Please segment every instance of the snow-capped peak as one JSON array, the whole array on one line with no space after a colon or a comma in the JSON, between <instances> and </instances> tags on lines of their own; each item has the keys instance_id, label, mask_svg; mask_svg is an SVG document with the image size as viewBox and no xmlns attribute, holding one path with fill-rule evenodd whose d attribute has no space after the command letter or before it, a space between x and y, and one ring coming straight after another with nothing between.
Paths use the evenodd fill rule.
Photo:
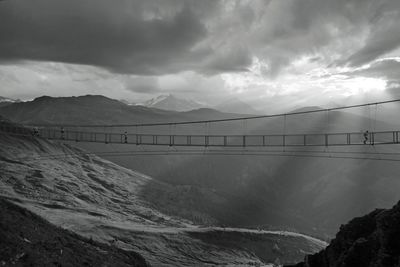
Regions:
<instances>
[{"instance_id":1,"label":"snow-capped peak","mask_svg":"<svg viewBox=\"0 0 400 267\"><path fill-rule=\"evenodd\" d=\"M0 96L0 102L10 102L15 103L13 102L18 102L20 101L16 100Z\"/></svg>"},{"instance_id":2,"label":"snow-capped peak","mask_svg":"<svg viewBox=\"0 0 400 267\"><path fill-rule=\"evenodd\" d=\"M204 107L205 106L195 101L188 99L179 98L171 94L168 94L164 95L160 95L145 102L140 105L150 107L167 110L182 111L187 111Z\"/></svg>"},{"instance_id":3,"label":"snow-capped peak","mask_svg":"<svg viewBox=\"0 0 400 267\"><path fill-rule=\"evenodd\" d=\"M173 94L167 94L165 95L160 95L156 97L150 99L144 102L143 105L146 106L151 107L155 105L160 102L169 98L173 98L175 97L171 95Z\"/></svg>"}]
</instances>

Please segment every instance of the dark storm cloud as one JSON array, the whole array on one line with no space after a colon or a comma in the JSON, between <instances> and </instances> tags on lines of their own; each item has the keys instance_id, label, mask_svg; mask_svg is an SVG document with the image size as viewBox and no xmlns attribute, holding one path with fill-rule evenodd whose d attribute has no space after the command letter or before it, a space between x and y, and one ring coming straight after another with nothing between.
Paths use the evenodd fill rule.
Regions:
<instances>
[{"instance_id":1,"label":"dark storm cloud","mask_svg":"<svg viewBox=\"0 0 400 267\"><path fill-rule=\"evenodd\" d=\"M268 7L271 11L262 15L262 26L260 26L259 35L262 40L259 44L258 54L267 59L270 65L271 74L277 73L295 59L305 55L313 57L317 56L325 61L325 65L348 65L357 66L370 62L395 49L400 46L400 0L339 0L333 1L319 0L286 1L272 1Z\"/></svg>"},{"instance_id":2,"label":"dark storm cloud","mask_svg":"<svg viewBox=\"0 0 400 267\"><path fill-rule=\"evenodd\" d=\"M353 71L342 73L340 73L349 76L359 76L368 77L381 78L387 80L388 82L395 81L400 81L400 61L393 59L386 59L378 61L372 63L367 67Z\"/></svg>"},{"instance_id":3,"label":"dark storm cloud","mask_svg":"<svg viewBox=\"0 0 400 267\"><path fill-rule=\"evenodd\" d=\"M133 77L127 76L122 79L122 81L126 89L132 92L153 94L163 92L160 88L156 78L151 76L147 76L143 77L144 76Z\"/></svg>"},{"instance_id":4,"label":"dark storm cloud","mask_svg":"<svg viewBox=\"0 0 400 267\"><path fill-rule=\"evenodd\" d=\"M400 99L400 81L396 81L398 82L390 82L389 85L390 87L386 89L386 92L394 99Z\"/></svg>"},{"instance_id":5,"label":"dark storm cloud","mask_svg":"<svg viewBox=\"0 0 400 267\"><path fill-rule=\"evenodd\" d=\"M364 46L358 51L349 57L348 62L355 67L372 61L387 53L392 51L400 46L400 1L383 1L383 3L377 8L370 21L370 32Z\"/></svg>"},{"instance_id":6,"label":"dark storm cloud","mask_svg":"<svg viewBox=\"0 0 400 267\"><path fill-rule=\"evenodd\" d=\"M209 59L203 63L207 67L202 70L203 73L209 73L234 72L239 72L248 71L247 67L251 65L252 61L251 54L247 48L238 46L234 46L232 47L227 47L223 49L218 49L211 54L214 56L207 58Z\"/></svg>"},{"instance_id":7,"label":"dark storm cloud","mask_svg":"<svg viewBox=\"0 0 400 267\"><path fill-rule=\"evenodd\" d=\"M374 34L369 37L366 45L362 49L351 56L349 58L347 61L353 66L360 66L364 64L368 63L374 60L387 53L392 51L400 46L400 24L395 26L396 28L389 29L379 33Z\"/></svg>"},{"instance_id":8,"label":"dark storm cloud","mask_svg":"<svg viewBox=\"0 0 400 267\"><path fill-rule=\"evenodd\" d=\"M150 10L147 19L144 4L139 1L102 1L74 0L70 1L52 0L32 0L28 1L14 0L0 4L0 58L4 60L25 59L56 61L102 66L118 72L150 74L149 73L175 72L186 68L185 59L192 61L189 49L206 35L206 29L192 10L185 5L171 11L172 15L158 14L155 10Z\"/></svg>"},{"instance_id":9,"label":"dark storm cloud","mask_svg":"<svg viewBox=\"0 0 400 267\"><path fill-rule=\"evenodd\" d=\"M400 42L400 0L299 0L255 1L171 0L69 0L11 0L0 3L0 61L26 60L53 61L101 66L115 72L148 75L158 75L174 73L189 70L209 75L227 72L246 72L256 57L268 65L266 76L275 77L287 66L297 59L303 56L318 58L321 65L337 64L358 66L369 62L397 48Z\"/></svg>"}]
</instances>

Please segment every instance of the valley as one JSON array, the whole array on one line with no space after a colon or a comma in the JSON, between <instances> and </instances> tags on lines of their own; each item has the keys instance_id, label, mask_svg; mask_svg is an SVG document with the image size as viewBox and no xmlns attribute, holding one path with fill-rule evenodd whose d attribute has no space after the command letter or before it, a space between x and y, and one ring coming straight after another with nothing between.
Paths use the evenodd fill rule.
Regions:
<instances>
[{"instance_id":1,"label":"valley","mask_svg":"<svg viewBox=\"0 0 400 267\"><path fill-rule=\"evenodd\" d=\"M397 153L397 147L379 146L334 147L309 149L309 151L328 157L315 158L305 157L293 157L289 155L303 153L301 148L288 149L292 153L287 153L279 147L268 149L270 155L265 156L249 155L213 155L203 148L195 149L205 153L198 155L173 155L174 151L179 149L171 147L152 147L118 144L102 144L71 142L63 142L98 154L115 163L153 178L140 192L141 196L165 213L182 217L200 224L223 225L235 227L254 227L269 230L289 230L306 233L327 240L331 238L342 222L365 213L376 207L389 207L400 198L398 191L392 189L400 186L396 175L400 170L396 162L380 161L364 159L328 158L337 155L363 155L359 153L379 153L388 154ZM210 118L228 118L242 115L221 113L215 110L200 109L187 112L175 112L139 107L131 107L117 101L97 96L86 96L75 98L47 98L25 103L17 103L0 109L8 118L20 123L35 124L42 122L65 125L72 124L102 124L111 124L116 122L128 124L146 121L155 122L198 120ZM396 121L387 115L398 108L395 103L378 108L376 113L369 117L362 116L355 112L335 111L250 121L210 124L143 127L116 127L106 130L114 133L129 132L127 133L204 134L281 134L284 129L288 133L358 132L370 128L382 130L396 129ZM165 151L164 155L136 155L128 152L146 152L152 150ZM88 127L79 130L104 131L103 127L93 128ZM296 111L315 110L319 107L308 107ZM59 105L71 112L59 112ZM280 151L288 156L276 156ZM164 183L161 187L158 181ZM176 200L176 195L182 196ZM31 108L34 112L28 113Z\"/></svg>"},{"instance_id":2,"label":"valley","mask_svg":"<svg viewBox=\"0 0 400 267\"><path fill-rule=\"evenodd\" d=\"M59 144L31 137L15 137L2 134L0 147L2 172L0 182L0 195L5 198L39 215L55 225L95 240L124 249L135 251L144 257L149 264L156 266L186 266L214 264L245 265L265 266L273 262L294 263L302 259L304 254L318 251L325 246L325 242L303 235L288 232L276 231L252 230L228 227L203 226L160 211L151 199L161 190L175 196L176 201L168 202L169 209L174 210L174 203L184 203L188 200L175 188L144 175L124 168L97 157L84 155L81 151L67 144ZM41 158L42 153L53 154L69 154L64 158ZM190 207L186 207L187 211L191 211ZM150 194L154 189L156 193Z\"/></svg>"}]
</instances>

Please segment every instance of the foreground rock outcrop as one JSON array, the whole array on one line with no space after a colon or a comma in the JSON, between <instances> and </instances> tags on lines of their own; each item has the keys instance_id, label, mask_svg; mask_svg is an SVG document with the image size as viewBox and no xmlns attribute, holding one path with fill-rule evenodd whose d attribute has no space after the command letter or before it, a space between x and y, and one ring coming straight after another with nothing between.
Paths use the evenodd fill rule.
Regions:
<instances>
[{"instance_id":1,"label":"foreground rock outcrop","mask_svg":"<svg viewBox=\"0 0 400 267\"><path fill-rule=\"evenodd\" d=\"M391 267L400 266L400 202L391 209L385 210L376 210L365 216L353 219L347 224L341 227L336 237L327 248L314 255L306 256L305 261L296 265L292 265L292 267L373 267Z\"/></svg>"}]
</instances>

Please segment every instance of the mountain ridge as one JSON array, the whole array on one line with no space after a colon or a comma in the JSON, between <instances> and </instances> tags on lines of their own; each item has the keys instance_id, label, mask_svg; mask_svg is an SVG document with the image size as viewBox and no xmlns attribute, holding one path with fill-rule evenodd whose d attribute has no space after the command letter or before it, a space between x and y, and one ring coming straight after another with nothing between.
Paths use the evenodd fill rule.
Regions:
<instances>
[{"instance_id":1,"label":"mountain ridge","mask_svg":"<svg viewBox=\"0 0 400 267\"><path fill-rule=\"evenodd\" d=\"M28 124L44 124L48 123L69 124L128 124L148 122L185 121L201 116L201 114L196 114L196 110L189 112L180 112L147 107L138 105L128 105L117 100L100 95L84 95L86 96L68 97L56 97L44 96L38 97L31 101L11 104L0 108L0 114L7 118L19 123ZM233 115L215 111L213 115L219 118L233 117Z\"/></svg>"}]
</instances>

